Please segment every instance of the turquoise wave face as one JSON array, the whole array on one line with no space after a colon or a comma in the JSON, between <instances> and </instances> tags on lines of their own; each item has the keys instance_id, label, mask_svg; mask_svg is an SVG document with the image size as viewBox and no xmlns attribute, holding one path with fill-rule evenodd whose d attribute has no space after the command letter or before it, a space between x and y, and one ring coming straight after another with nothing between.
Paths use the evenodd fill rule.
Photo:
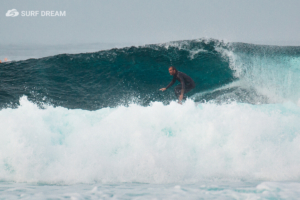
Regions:
<instances>
[{"instance_id":1,"label":"turquoise wave face","mask_svg":"<svg viewBox=\"0 0 300 200\"><path fill-rule=\"evenodd\" d=\"M229 62L228 57L224 57L220 52L216 51L216 47L224 44L214 40L208 41L187 41L175 42L167 44L136 47L131 47L119 49L114 49L92 53L72 54L64 54L38 59L32 59L4 64L1 64L0 71L1 87L1 104L6 106L11 104L17 105L20 97L24 95L28 96L28 99L36 103L46 102L59 106L70 108L79 108L92 110L104 107L113 107L121 104L126 105L130 102L134 102L144 105L148 105L152 101L160 101L167 103L175 99L173 88L163 93L159 89L167 86L172 79L168 72L168 66L173 66L192 77L196 83L196 87L189 95L210 89L219 87L234 80L233 70L229 68Z\"/></svg>"},{"instance_id":2,"label":"turquoise wave face","mask_svg":"<svg viewBox=\"0 0 300 200\"><path fill-rule=\"evenodd\" d=\"M172 78L168 72L168 67L173 66L192 77L196 84L196 88L187 95L194 100L202 102L208 101L221 102L234 101L253 104L282 102L287 100L297 102L300 95L300 47L288 47L268 46L238 43L226 43L216 40L201 40L180 41L167 43L107 50L93 53L71 54L63 54L37 59L30 59L23 61L4 63L0 63L0 107L17 107L20 99L24 94L31 101L40 105L46 103L56 106L94 110L105 107L114 107L120 105L127 105L132 102L145 106L154 101L159 101L167 104L176 98L172 87L164 92L159 91L160 88L166 87Z\"/></svg>"}]
</instances>

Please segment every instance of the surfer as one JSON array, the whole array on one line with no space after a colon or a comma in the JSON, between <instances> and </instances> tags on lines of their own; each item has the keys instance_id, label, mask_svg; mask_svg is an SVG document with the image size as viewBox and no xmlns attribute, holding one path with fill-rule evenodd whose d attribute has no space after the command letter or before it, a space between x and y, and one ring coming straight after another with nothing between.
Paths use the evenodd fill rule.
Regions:
<instances>
[{"instance_id":1,"label":"surfer","mask_svg":"<svg viewBox=\"0 0 300 200\"><path fill-rule=\"evenodd\" d=\"M166 88L161 88L160 91L164 91L166 90L173 85L176 81L177 80L181 83L174 88L175 94L179 100L178 103L182 104L181 103L182 99L186 99L186 97L184 97L184 94L190 91L195 88L195 84L191 77L190 77L184 73L177 70L175 67L171 66L169 68L169 72L173 77L172 81L169 84Z\"/></svg>"}]
</instances>

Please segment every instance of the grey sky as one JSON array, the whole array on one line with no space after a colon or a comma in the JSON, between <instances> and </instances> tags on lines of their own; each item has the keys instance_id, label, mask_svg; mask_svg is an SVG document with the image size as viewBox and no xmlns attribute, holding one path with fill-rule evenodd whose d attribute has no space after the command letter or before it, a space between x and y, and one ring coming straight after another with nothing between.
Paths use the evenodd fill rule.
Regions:
<instances>
[{"instance_id":1,"label":"grey sky","mask_svg":"<svg viewBox=\"0 0 300 200\"><path fill-rule=\"evenodd\" d=\"M145 44L187 39L210 38L222 39L226 41L237 41L267 44L279 44L300 45L300 0L294 0L209 0L126 0L100 0L96 1L88 0L84 1L74 0L21 0L17 1L11 0L2 0L0 10L0 44L71 44L94 43L118 43ZM20 11L51 10L66 11L67 17L62 17L6 17L5 12L14 8Z\"/></svg>"}]
</instances>

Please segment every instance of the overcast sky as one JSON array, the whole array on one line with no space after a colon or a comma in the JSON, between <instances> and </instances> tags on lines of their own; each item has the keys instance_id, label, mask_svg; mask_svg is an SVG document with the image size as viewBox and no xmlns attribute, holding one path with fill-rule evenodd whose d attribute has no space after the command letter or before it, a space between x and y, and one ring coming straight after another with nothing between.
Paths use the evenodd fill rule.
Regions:
<instances>
[{"instance_id":1,"label":"overcast sky","mask_svg":"<svg viewBox=\"0 0 300 200\"><path fill-rule=\"evenodd\" d=\"M300 45L300 0L294 0L171 0L87 0L83 1L77 0L2 0L0 10L0 44L72 44L95 43L120 43L143 44L156 43L187 39L210 38L222 39L226 41L234 41L265 44L279 44ZM25 11L66 11L66 17L24 17L20 16L14 17L5 17L6 11L16 8L18 12Z\"/></svg>"}]
</instances>

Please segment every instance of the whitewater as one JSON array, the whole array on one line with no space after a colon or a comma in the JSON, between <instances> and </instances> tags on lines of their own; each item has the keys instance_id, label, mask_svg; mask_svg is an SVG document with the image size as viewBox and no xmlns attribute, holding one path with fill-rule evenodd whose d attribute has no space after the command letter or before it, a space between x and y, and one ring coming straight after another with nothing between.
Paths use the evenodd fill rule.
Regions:
<instances>
[{"instance_id":1,"label":"whitewater","mask_svg":"<svg viewBox=\"0 0 300 200\"><path fill-rule=\"evenodd\" d=\"M300 193L300 98L300 47L284 47L225 42L211 39L199 39L133 47L117 48L90 53L72 54L62 54L39 58L0 63L0 139L0 194L5 199L198 199L297 199ZM171 80L167 70L171 64L195 80L196 88L182 105L178 105L172 88L163 93L158 90L168 84Z\"/></svg>"}]
</instances>

